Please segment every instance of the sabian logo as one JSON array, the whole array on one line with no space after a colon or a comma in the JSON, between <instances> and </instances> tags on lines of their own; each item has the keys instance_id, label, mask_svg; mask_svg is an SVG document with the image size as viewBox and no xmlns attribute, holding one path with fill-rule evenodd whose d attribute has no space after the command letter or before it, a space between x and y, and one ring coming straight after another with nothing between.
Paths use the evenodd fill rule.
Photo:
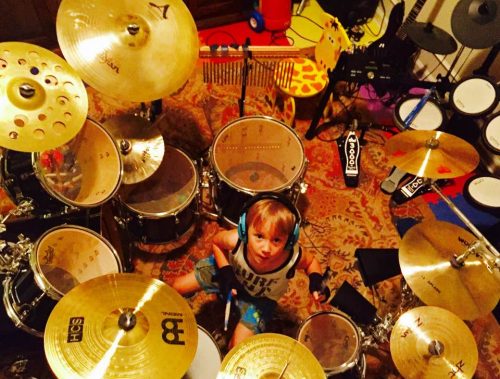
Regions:
<instances>
[{"instance_id":1,"label":"sabian logo","mask_svg":"<svg viewBox=\"0 0 500 379\"><path fill-rule=\"evenodd\" d=\"M69 319L68 332L67 341L68 343L75 342L81 342L83 338L84 317L73 317Z\"/></svg>"}]
</instances>

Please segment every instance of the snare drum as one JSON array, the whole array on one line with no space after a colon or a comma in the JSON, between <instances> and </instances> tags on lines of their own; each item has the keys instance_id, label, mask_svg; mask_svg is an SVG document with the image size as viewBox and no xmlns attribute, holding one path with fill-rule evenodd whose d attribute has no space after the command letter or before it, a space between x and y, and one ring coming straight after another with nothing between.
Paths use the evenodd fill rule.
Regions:
<instances>
[{"instance_id":1,"label":"snare drum","mask_svg":"<svg viewBox=\"0 0 500 379\"><path fill-rule=\"evenodd\" d=\"M483 126L478 145L478 151L484 167L493 175L500 176L500 114L493 117Z\"/></svg>"},{"instance_id":2,"label":"snare drum","mask_svg":"<svg viewBox=\"0 0 500 379\"><path fill-rule=\"evenodd\" d=\"M303 321L298 330L296 339L308 348L318 360L323 368L327 377L345 378L364 378L366 369L366 360L364 355L361 350L362 345L361 336L359 329L348 317L340 313L327 311L322 311L317 313L313 314Z\"/></svg>"},{"instance_id":3,"label":"snare drum","mask_svg":"<svg viewBox=\"0 0 500 379\"><path fill-rule=\"evenodd\" d=\"M38 153L24 153L6 150L1 158L0 166L2 181L2 186L15 205L24 199L32 199L35 207L33 214L47 218L56 215L66 214L68 207L89 208L101 205L113 196L118 189L121 181L122 167L119 150L111 136L103 127L88 118L81 131L69 142L55 149Z\"/></svg>"},{"instance_id":4,"label":"snare drum","mask_svg":"<svg viewBox=\"0 0 500 379\"><path fill-rule=\"evenodd\" d=\"M183 379L215 379L219 373L222 362L222 354L215 340L209 332L202 327L198 325L198 344L196 354L189 369L183 377Z\"/></svg>"},{"instance_id":5,"label":"snare drum","mask_svg":"<svg viewBox=\"0 0 500 379\"><path fill-rule=\"evenodd\" d=\"M476 117L487 114L495 108L498 102L498 90L496 84L487 78L483 77L474 76L459 81L450 94L450 102L454 110L462 115Z\"/></svg>"},{"instance_id":6,"label":"snare drum","mask_svg":"<svg viewBox=\"0 0 500 379\"><path fill-rule=\"evenodd\" d=\"M116 252L109 242L90 229L73 225L67 225L50 229L37 240L30 255L29 262L23 262L21 268L12 276L8 276L4 282L4 288L3 301L7 314L16 327L36 336L42 337L48 317L58 300L71 289L77 285L90 279L110 273L117 273L122 271L122 265Z\"/></svg>"},{"instance_id":7,"label":"snare drum","mask_svg":"<svg viewBox=\"0 0 500 379\"><path fill-rule=\"evenodd\" d=\"M470 178L465 182L463 190L464 198L475 207L486 212L496 215L500 215L500 179L492 176L484 176L478 175Z\"/></svg>"},{"instance_id":8,"label":"snare drum","mask_svg":"<svg viewBox=\"0 0 500 379\"><path fill-rule=\"evenodd\" d=\"M296 133L285 124L272 118L264 116L248 116L236 120L226 125L216 136L210 150L210 162L213 172L212 195L218 214L225 220L233 225L237 224L241 209L245 202L251 197L259 193L268 191L279 192L290 198L291 202L296 202L302 187L307 164L302 143Z\"/></svg>"},{"instance_id":9,"label":"snare drum","mask_svg":"<svg viewBox=\"0 0 500 379\"><path fill-rule=\"evenodd\" d=\"M412 130L436 130L442 127L445 122L445 114L443 110L436 100L429 98L413 120L408 128ZM394 110L394 121L397 127L401 130L405 130L404 120L417 105L421 99L423 95L409 95L397 103Z\"/></svg>"},{"instance_id":10,"label":"snare drum","mask_svg":"<svg viewBox=\"0 0 500 379\"><path fill-rule=\"evenodd\" d=\"M198 214L198 190L199 182L197 169L194 163L185 152L170 145L165 145L165 151L162 163L153 175L143 181L130 185L123 185L118 192L118 203L115 207L121 221L121 225L126 228L135 240L145 244L160 244L178 240L194 231L194 223Z\"/></svg>"}]
</instances>

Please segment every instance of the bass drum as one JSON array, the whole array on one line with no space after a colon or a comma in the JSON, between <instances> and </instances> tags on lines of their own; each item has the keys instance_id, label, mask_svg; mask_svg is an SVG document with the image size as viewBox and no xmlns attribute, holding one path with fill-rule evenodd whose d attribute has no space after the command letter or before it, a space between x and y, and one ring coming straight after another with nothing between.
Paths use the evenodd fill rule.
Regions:
<instances>
[{"instance_id":1,"label":"bass drum","mask_svg":"<svg viewBox=\"0 0 500 379\"><path fill-rule=\"evenodd\" d=\"M366 359L362 351L362 343L360 330L348 317L338 312L324 311L313 314L303 321L298 330L296 339L308 348L319 361L325 373L328 378L347 378L357 379L364 378L366 373Z\"/></svg>"},{"instance_id":2,"label":"bass drum","mask_svg":"<svg viewBox=\"0 0 500 379\"><path fill-rule=\"evenodd\" d=\"M3 188L13 202L18 206L21 200L29 199L33 200L34 209L33 214L39 217L47 218L67 213L77 208L89 208L96 207L104 203L114 195L120 186L122 173L122 164L118 148L111 136L103 127L94 121L87 119L81 131L71 141L55 149L38 153L24 153L6 150L1 158L0 167Z\"/></svg>"},{"instance_id":3,"label":"bass drum","mask_svg":"<svg viewBox=\"0 0 500 379\"><path fill-rule=\"evenodd\" d=\"M118 192L117 201L114 207L120 224L128 233L135 242L138 248L145 251L157 253L164 253L179 247L189 239L193 233L198 214L198 198L199 178L197 169L194 163L186 153L181 150L169 145L165 145L165 153L161 164L154 174L145 180L131 185L123 185ZM164 246L147 246L151 244L161 244Z\"/></svg>"},{"instance_id":4,"label":"bass drum","mask_svg":"<svg viewBox=\"0 0 500 379\"><path fill-rule=\"evenodd\" d=\"M241 209L247 200L258 193L270 191L282 193L295 203L304 187L303 182L307 164L302 143L296 133L285 124L272 118L264 116L250 116L240 118L226 125L216 136L210 150L210 164L213 171L212 178L211 194L218 216L233 225L237 224Z\"/></svg>"},{"instance_id":5,"label":"bass drum","mask_svg":"<svg viewBox=\"0 0 500 379\"><path fill-rule=\"evenodd\" d=\"M117 273L122 271L122 264L116 252L109 242L93 231L86 228L73 225L66 225L57 227L49 230L38 239L29 255L29 262L21 262L21 267L14 275L5 277L3 301L7 314L15 326L35 336L42 337L49 316L56 303L70 290L80 283L96 277L111 273Z\"/></svg>"},{"instance_id":6,"label":"bass drum","mask_svg":"<svg viewBox=\"0 0 500 379\"><path fill-rule=\"evenodd\" d=\"M493 175L500 177L500 114L497 114L490 119L483 127L481 132L481 136L477 145L481 160L484 167Z\"/></svg>"},{"instance_id":7,"label":"bass drum","mask_svg":"<svg viewBox=\"0 0 500 379\"><path fill-rule=\"evenodd\" d=\"M445 123L445 113L436 100L429 98L410 124L408 129L413 130L436 130L441 128ZM396 126L401 130L406 130L404 121L421 100L422 95L408 95L396 103L394 111L394 121Z\"/></svg>"},{"instance_id":8,"label":"bass drum","mask_svg":"<svg viewBox=\"0 0 500 379\"><path fill-rule=\"evenodd\" d=\"M488 78L476 76L460 80L450 93L450 103L454 110L464 116L477 117L485 115L492 111L496 106L498 102L498 89L495 83Z\"/></svg>"}]
</instances>

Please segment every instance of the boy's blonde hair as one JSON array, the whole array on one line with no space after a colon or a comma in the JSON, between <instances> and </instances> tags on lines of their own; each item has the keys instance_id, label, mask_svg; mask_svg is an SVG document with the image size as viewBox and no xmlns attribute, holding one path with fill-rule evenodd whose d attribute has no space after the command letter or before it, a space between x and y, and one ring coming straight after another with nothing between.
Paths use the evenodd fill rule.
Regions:
<instances>
[{"instance_id":1,"label":"boy's blonde hair","mask_svg":"<svg viewBox=\"0 0 500 379\"><path fill-rule=\"evenodd\" d=\"M262 199L253 204L248 210L246 222L248 227L252 226L257 227L269 223L272 228L271 232L278 233L289 236L293 231L296 223L295 216L289 208L278 200L272 199Z\"/></svg>"}]
</instances>

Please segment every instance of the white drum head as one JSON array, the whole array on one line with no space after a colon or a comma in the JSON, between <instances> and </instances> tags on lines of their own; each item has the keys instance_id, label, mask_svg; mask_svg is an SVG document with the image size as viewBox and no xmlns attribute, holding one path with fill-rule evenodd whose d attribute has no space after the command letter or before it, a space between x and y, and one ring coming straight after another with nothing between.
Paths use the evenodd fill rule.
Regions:
<instances>
[{"instance_id":1,"label":"white drum head","mask_svg":"<svg viewBox=\"0 0 500 379\"><path fill-rule=\"evenodd\" d=\"M451 95L451 102L455 109L462 114L474 116L480 115L490 110L495 104L497 100L497 94L495 86L489 81L483 78L477 77L472 77L457 84Z\"/></svg>"},{"instance_id":2,"label":"white drum head","mask_svg":"<svg viewBox=\"0 0 500 379\"><path fill-rule=\"evenodd\" d=\"M500 114L489 121L489 123L485 126L484 137L486 143L489 148L493 150L493 153L500 154Z\"/></svg>"},{"instance_id":3,"label":"white drum head","mask_svg":"<svg viewBox=\"0 0 500 379\"><path fill-rule=\"evenodd\" d=\"M432 99L428 99L427 101L410 124L409 128L416 130L435 130L442 126L444 121L442 110ZM410 113L417 105L421 99L421 97L412 97L404 100L396 109L398 113L399 123L401 123L400 127L404 129L404 121Z\"/></svg>"},{"instance_id":4,"label":"white drum head","mask_svg":"<svg viewBox=\"0 0 500 379\"><path fill-rule=\"evenodd\" d=\"M198 345L194 360L193 360L189 369L183 377L183 379L215 379L219 373L222 361L222 355L216 342L207 330L198 325Z\"/></svg>"},{"instance_id":5,"label":"white drum head","mask_svg":"<svg viewBox=\"0 0 500 379\"><path fill-rule=\"evenodd\" d=\"M485 176L480 176L473 179L468 183L467 190L470 197L479 205L492 208L500 209L500 179L495 177Z\"/></svg>"}]
</instances>

